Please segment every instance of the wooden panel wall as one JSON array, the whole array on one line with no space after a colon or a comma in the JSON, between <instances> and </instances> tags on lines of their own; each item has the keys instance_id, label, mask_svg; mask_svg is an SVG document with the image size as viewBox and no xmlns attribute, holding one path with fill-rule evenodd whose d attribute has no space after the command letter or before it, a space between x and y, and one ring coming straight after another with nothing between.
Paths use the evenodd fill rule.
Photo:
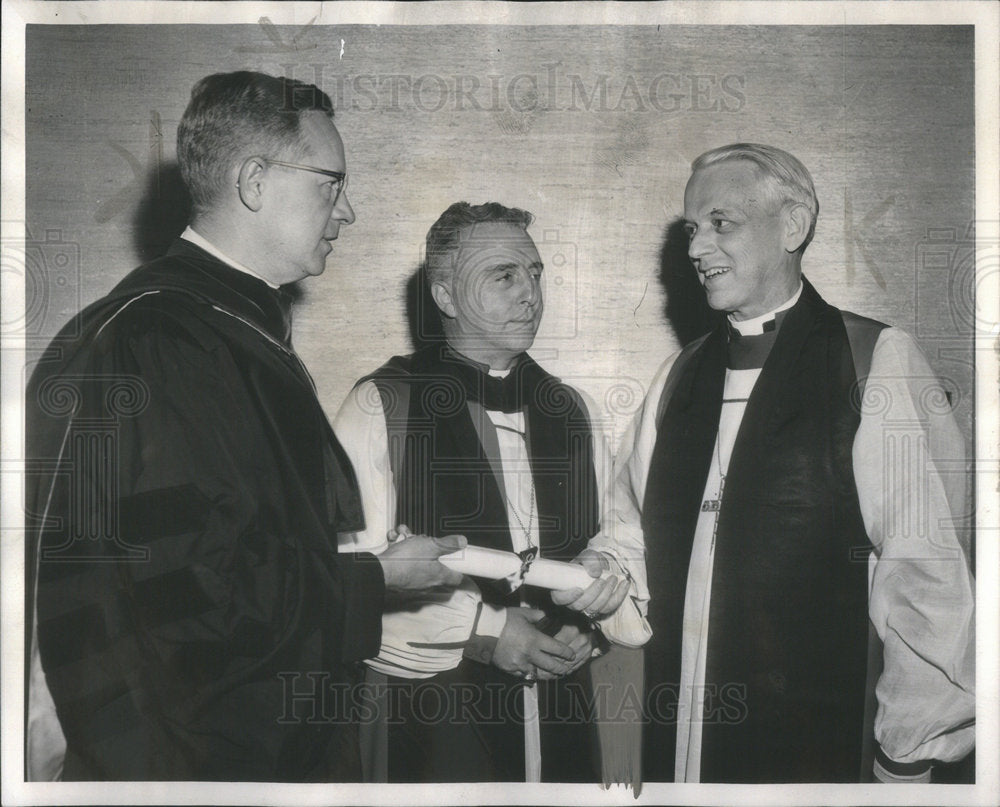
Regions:
<instances>
[{"instance_id":1,"label":"wooden panel wall","mask_svg":"<svg viewBox=\"0 0 1000 807\"><path fill-rule=\"evenodd\" d=\"M296 342L332 415L355 379L411 346L405 297L427 228L450 202L496 200L535 212L534 234L546 262L547 313L533 353L545 366L588 391L605 413L608 436L619 436L660 362L698 329L701 313L675 227L691 160L707 148L739 140L767 142L794 152L814 174L821 204L817 235L805 258L806 274L832 303L904 327L915 334L955 396L961 426L972 435L972 221L974 217L973 36L970 27L663 27L343 26L135 26L29 26L27 38L28 225L41 257L29 287L30 334L44 340L79 307L104 293L133 266L159 252L184 223L173 167L175 129L194 81L210 72L250 68L318 82L334 99L351 171L350 196L358 218L336 244L324 277L306 283L296 316Z\"/></svg>"}]
</instances>

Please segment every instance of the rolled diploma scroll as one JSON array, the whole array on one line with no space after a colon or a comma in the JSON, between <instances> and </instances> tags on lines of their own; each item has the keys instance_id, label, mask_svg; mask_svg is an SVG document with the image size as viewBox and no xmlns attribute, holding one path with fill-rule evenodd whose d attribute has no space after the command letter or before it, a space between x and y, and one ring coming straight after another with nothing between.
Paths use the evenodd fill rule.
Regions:
<instances>
[{"instance_id":1,"label":"rolled diploma scroll","mask_svg":"<svg viewBox=\"0 0 1000 807\"><path fill-rule=\"evenodd\" d=\"M519 573L523 561L515 554L499 550L468 545L465 549L440 557L440 561L449 568L465 574L494 580L508 578ZM580 564L537 558L529 566L524 582L529 585L554 590L577 588L585 589L595 580Z\"/></svg>"}]
</instances>

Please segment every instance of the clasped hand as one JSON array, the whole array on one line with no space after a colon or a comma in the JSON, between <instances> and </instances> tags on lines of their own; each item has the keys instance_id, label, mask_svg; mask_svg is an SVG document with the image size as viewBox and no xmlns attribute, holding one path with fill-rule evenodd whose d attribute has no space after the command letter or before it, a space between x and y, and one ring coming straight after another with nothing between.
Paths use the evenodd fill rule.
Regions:
<instances>
[{"instance_id":1,"label":"clasped hand","mask_svg":"<svg viewBox=\"0 0 1000 807\"><path fill-rule=\"evenodd\" d=\"M534 627L545 615L542 610L520 607L506 608L506 622L493 654L493 663L502 670L520 677L550 679L569 674L584 664L590 657L593 644L593 634L583 633L574 625L564 625L553 638Z\"/></svg>"}]
</instances>

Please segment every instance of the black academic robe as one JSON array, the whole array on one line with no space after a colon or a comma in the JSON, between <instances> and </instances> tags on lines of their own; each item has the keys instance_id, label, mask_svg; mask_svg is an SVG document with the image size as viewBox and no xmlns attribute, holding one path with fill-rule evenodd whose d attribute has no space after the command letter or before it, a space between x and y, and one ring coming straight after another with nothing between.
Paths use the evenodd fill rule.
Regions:
<instances>
[{"instance_id":1,"label":"black academic robe","mask_svg":"<svg viewBox=\"0 0 1000 807\"><path fill-rule=\"evenodd\" d=\"M37 633L43 667L67 741L64 778L83 780L360 780L356 730L343 695L356 676L356 662L378 652L384 584L379 562L371 555L337 555L336 532L360 527L363 521L353 472L318 403L310 378L291 349L288 297L180 239L165 256L134 271L109 294L74 319L54 341L33 372L27 391L28 484L26 493L29 620L37 572Z\"/></svg>"}]
</instances>

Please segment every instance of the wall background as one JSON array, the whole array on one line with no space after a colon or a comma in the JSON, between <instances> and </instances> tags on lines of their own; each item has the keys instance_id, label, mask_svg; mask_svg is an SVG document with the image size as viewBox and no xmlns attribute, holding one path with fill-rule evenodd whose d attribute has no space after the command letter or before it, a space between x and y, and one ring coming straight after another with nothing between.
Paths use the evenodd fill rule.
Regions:
<instances>
[{"instance_id":1,"label":"wall background","mask_svg":"<svg viewBox=\"0 0 1000 807\"><path fill-rule=\"evenodd\" d=\"M620 436L660 362L697 331L702 308L670 223L680 214L690 161L704 150L736 140L767 142L795 153L812 171L822 205L817 234L805 257L805 272L830 303L901 326L915 334L953 395L961 428L972 439L974 149L972 27L454 26L262 25L28 26L26 63L27 207L30 238L27 296L29 349L40 348L73 313L111 288L130 268L161 251L185 223L172 163L176 128L194 81L211 72L253 68L317 83L332 96L347 152L357 223L341 232L323 277L303 285L294 339L331 417L355 379L412 346L406 314L406 283L416 268L425 231L448 203L494 200L534 211L533 233L546 264L546 315L532 354L547 368L588 392L605 412L608 437Z\"/></svg>"}]
</instances>

